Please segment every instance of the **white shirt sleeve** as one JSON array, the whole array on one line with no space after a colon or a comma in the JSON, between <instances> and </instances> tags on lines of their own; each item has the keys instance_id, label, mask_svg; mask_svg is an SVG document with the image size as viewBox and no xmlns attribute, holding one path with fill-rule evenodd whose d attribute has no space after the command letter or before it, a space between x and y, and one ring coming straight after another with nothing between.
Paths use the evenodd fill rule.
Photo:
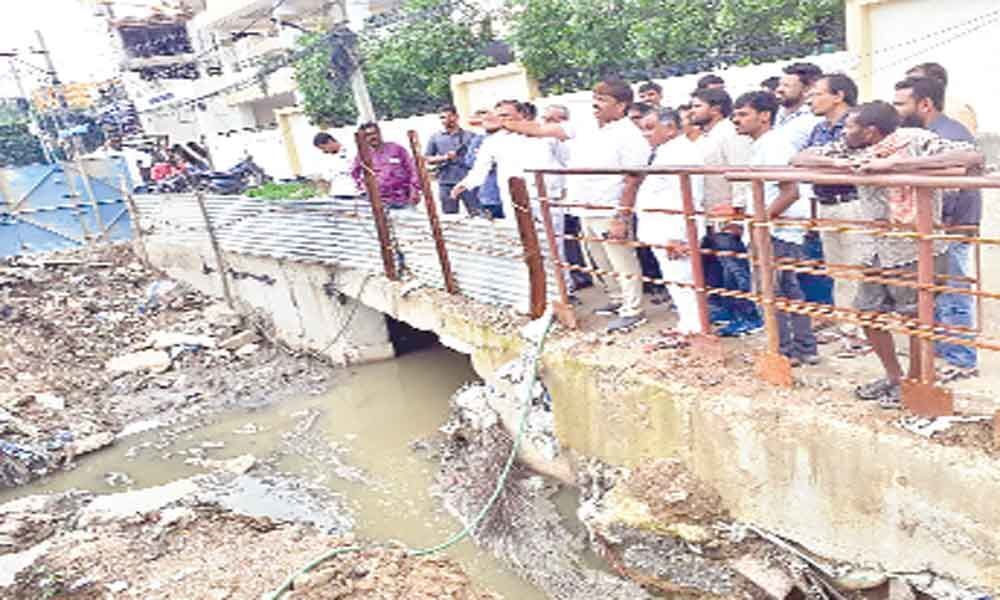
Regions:
<instances>
[{"instance_id":1,"label":"white shirt sleeve","mask_svg":"<svg viewBox=\"0 0 1000 600\"><path fill-rule=\"evenodd\" d=\"M483 141L478 151L472 168L458 185L468 189L474 189L483 185L486 181L491 171L497 162L498 156L498 150L499 134L494 134Z\"/></svg>"}]
</instances>

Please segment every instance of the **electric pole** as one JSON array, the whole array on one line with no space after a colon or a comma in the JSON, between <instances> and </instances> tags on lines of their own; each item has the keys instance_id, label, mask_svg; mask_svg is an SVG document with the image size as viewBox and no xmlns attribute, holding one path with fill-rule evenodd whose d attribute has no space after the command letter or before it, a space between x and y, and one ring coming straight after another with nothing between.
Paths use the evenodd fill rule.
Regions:
<instances>
[{"instance_id":1,"label":"electric pole","mask_svg":"<svg viewBox=\"0 0 1000 600\"><path fill-rule=\"evenodd\" d=\"M63 93L61 80L59 78L51 57L51 54L47 48L42 32L36 29L35 34L40 48L34 52L42 55L45 59L51 81L51 88L57 104L57 109L55 112L55 118L59 128L62 129L63 125L62 113L68 107Z\"/></svg>"},{"instance_id":2,"label":"electric pole","mask_svg":"<svg viewBox=\"0 0 1000 600\"><path fill-rule=\"evenodd\" d=\"M17 54L13 53L7 54L0 54L8 58L11 75L17 87L19 96L25 100L29 117L35 130L34 133L38 138L41 144L46 161L49 163L53 162L48 144L44 138L42 129L33 106L32 100L28 95L25 89L15 62Z\"/></svg>"},{"instance_id":3,"label":"electric pole","mask_svg":"<svg viewBox=\"0 0 1000 600\"><path fill-rule=\"evenodd\" d=\"M375 121L375 113L361 67L357 65L349 78L358 114L358 123ZM332 5L331 16L331 24L334 29L342 25L349 26L346 4L347 0L338 0Z\"/></svg>"}]
</instances>

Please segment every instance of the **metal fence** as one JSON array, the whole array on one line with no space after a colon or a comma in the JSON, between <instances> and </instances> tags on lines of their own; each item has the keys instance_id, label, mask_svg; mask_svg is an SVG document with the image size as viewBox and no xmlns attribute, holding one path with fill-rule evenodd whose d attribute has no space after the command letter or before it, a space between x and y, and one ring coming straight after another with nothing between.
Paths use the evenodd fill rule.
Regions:
<instances>
[{"instance_id":1,"label":"metal fence","mask_svg":"<svg viewBox=\"0 0 1000 600\"><path fill-rule=\"evenodd\" d=\"M70 249L94 243L106 243L131 239L130 217L123 195L123 185L127 185L127 168L123 160L108 160L52 164L0 170L0 194L4 202L0 209L0 257L11 257L20 255Z\"/></svg>"},{"instance_id":2,"label":"metal fence","mask_svg":"<svg viewBox=\"0 0 1000 600\"><path fill-rule=\"evenodd\" d=\"M758 357L757 371L764 380L777 385L791 386L791 362L780 353L778 313L798 314L910 336L919 360L918 373L902 382L903 406L920 415L939 416L954 413L950 391L935 384L934 341L982 349L1000 350L1000 339L984 335L980 318L972 328L935 322L934 309L936 294L947 293L983 300L1000 298L1000 293L984 291L977 272L975 279L958 277L935 271L935 243L955 242L972 244L977 260L981 246L1000 244L1000 239L983 238L975 227L944 227L933 219L933 190L1000 188L1000 177L972 177L949 174L859 175L790 168L651 167L631 170L603 169L556 169L535 171L539 189L544 189L544 174L593 175L678 176L683 199L683 210L653 209L646 212L682 215L686 223L686 241L689 248L693 284L639 276L643 281L695 288L703 334L712 339L708 297L713 296L741 298L758 304L763 314L767 340L766 351ZM783 218L770 220L766 208L764 182L787 182L899 188L912 198L916 207L916 216L911 223ZM770 232L773 226L791 227L806 231L834 231L863 238L904 239L916 242L915 269L887 268L861 264L830 264L817 260L798 260L774 257ZM774 286L775 276L782 272L828 276L837 281L870 282L917 290L918 308L916 316L871 311L780 297ZM695 210L691 181L694 175L722 175L731 181L748 182L752 187L752 212L727 218L749 227L751 242L745 254L703 248L695 223L700 219L710 219L714 216ZM750 260L757 284L749 292L706 285L703 261L705 256L730 256ZM585 236L555 236L549 207L618 210L619 206L575 204L542 197L548 243L553 248L572 238L582 243L623 244L634 247L654 246L631 240L597 239ZM576 318L565 287L560 286L560 296L555 305L563 324L575 328ZM549 263L559 283L565 270L575 270L613 276L619 275L556 260Z\"/></svg>"}]
</instances>

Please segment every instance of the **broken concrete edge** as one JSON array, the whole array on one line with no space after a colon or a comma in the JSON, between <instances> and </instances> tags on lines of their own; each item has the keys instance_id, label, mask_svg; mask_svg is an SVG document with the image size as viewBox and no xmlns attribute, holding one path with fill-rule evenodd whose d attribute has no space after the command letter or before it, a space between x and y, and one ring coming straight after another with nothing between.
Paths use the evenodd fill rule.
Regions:
<instances>
[{"instance_id":1,"label":"broken concrete edge","mask_svg":"<svg viewBox=\"0 0 1000 600\"><path fill-rule=\"evenodd\" d=\"M941 447L872 425L845 421L828 407L814 406L802 412L775 404L764 422L753 414L759 407L750 393L731 393L713 399L717 389L671 381L643 381L629 387L625 398L596 385L601 366L555 350L544 357L543 379L553 394L556 432L564 448L580 456L596 456L617 464L634 465L649 457L677 457L719 489L732 514L834 558L908 567L927 562L939 572L964 579L984 574L986 581L1000 585L1000 567L984 559L999 554L988 549L999 544L1000 524L984 512L997 492L978 475L989 471L986 459L967 449ZM521 342L509 322L498 325L464 316L447 294L429 289L410 292L406 285L355 271L232 255L227 258L282 276L301 268L305 282L336 275L337 289L348 295L359 295L363 304L421 329L434 331L463 351L472 350L473 365L485 379L516 354ZM807 503L793 514L786 514L788 498L798 495ZM904 536L912 519L937 525ZM847 488L832 484L858 477L866 484ZM996 527L969 529L966 522L996 523ZM847 442L847 452L838 452L832 465L829 448L841 448ZM173 269L185 278L198 276L189 269ZM880 512L858 512L857 506L877 506ZM951 495L938 494L943 476ZM957 466L942 473L937 464ZM201 283L210 287L214 282L210 277ZM953 539L946 549L939 541ZM772 404L778 396L768 391Z\"/></svg>"}]
</instances>

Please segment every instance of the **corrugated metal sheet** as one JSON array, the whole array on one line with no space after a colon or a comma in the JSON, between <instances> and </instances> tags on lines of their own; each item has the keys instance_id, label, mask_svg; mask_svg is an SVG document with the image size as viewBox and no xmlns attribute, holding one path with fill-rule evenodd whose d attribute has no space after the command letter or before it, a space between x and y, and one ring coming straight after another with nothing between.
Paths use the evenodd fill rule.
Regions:
<instances>
[{"instance_id":1,"label":"corrugated metal sheet","mask_svg":"<svg viewBox=\"0 0 1000 600\"><path fill-rule=\"evenodd\" d=\"M206 208L222 250L229 252L332 265L378 273L383 270L379 241L369 205L365 202L334 200L278 204L242 197L205 197ZM442 228L453 271L461 294L479 302L525 310L530 300L529 277L518 232L512 221L444 217ZM442 289L444 285L434 242L426 215L418 210L389 210L391 229L405 277L412 277L429 286ZM175 243L199 243L207 240L207 231L195 199L192 195L136 196L142 230L156 234L166 234ZM551 299L557 291L550 272L547 289Z\"/></svg>"},{"instance_id":2,"label":"corrugated metal sheet","mask_svg":"<svg viewBox=\"0 0 1000 600\"><path fill-rule=\"evenodd\" d=\"M4 170L3 174L9 194L0 210L0 257L63 250L87 244L88 238L95 239L100 243L126 240L131 238L130 216L116 183L97 177L89 177L90 188L96 201L98 216L87 192L83 177L73 166L56 164ZM102 170L114 175L127 173L127 168L122 160L109 159L109 164L102 165Z\"/></svg>"}]
</instances>

